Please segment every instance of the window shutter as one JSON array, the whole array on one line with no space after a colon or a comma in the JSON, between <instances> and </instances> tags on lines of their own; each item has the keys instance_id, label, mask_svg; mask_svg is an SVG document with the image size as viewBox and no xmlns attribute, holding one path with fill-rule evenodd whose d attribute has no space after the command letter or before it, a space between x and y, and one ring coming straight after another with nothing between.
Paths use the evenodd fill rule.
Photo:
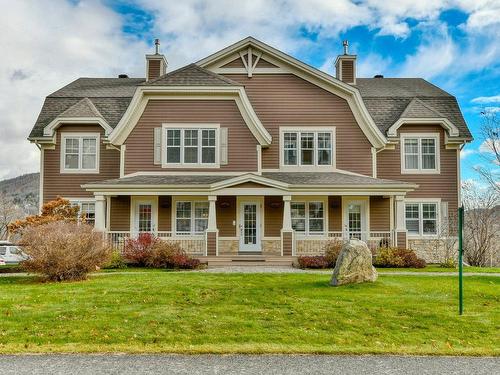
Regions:
<instances>
[{"instance_id":1,"label":"window shutter","mask_svg":"<svg viewBox=\"0 0 500 375\"><path fill-rule=\"evenodd\" d=\"M447 220L448 218L448 202L441 202L441 217L443 220Z\"/></svg>"},{"instance_id":2,"label":"window shutter","mask_svg":"<svg viewBox=\"0 0 500 375\"><path fill-rule=\"evenodd\" d=\"M449 234L451 229L449 226L449 217L448 206L448 202L441 202L440 207L441 220L440 218L441 225L440 232L445 236Z\"/></svg>"},{"instance_id":3,"label":"window shutter","mask_svg":"<svg viewBox=\"0 0 500 375\"><path fill-rule=\"evenodd\" d=\"M228 163L228 128L220 128L220 164L223 165L227 165Z\"/></svg>"},{"instance_id":4,"label":"window shutter","mask_svg":"<svg viewBox=\"0 0 500 375\"><path fill-rule=\"evenodd\" d=\"M160 165L161 163L161 132L162 128L154 128L154 164L156 165Z\"/></svg>"}]
</instances>

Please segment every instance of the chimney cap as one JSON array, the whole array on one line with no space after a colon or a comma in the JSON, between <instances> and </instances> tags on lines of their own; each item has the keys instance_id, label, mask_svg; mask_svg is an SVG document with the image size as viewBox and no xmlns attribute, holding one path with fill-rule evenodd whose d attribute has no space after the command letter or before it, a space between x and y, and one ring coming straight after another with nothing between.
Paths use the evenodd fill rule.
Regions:
<instances>
[{"instance_id":1,"label":"chimney cap","mask_svg":"<svg viewBox=\"0 0 500 375\"><path fill-rule=\"evenodd\" d=\"M155 54L159 54L160 39L156 38L154 41L155 47Z\"/></svg>"},{"instance_id":2,"label":"chimney cap","mask_svg":"<svg viewBox=\"0 0 500 375\"><path fill-rule=\"evenodd\" d=\"M384 78L384 75L380 74L378 74L373 77L374 78Z\"/></svg>"},{"instance_id":3,"label":"chimney cap","mask_svg":"<svg viewBox=\"0 0 500 375\"><path fill-rule=\"evenodd\" d=\"M119 73L118 78L129 78L127 74L120 74Z\"/></svg>"},{"instance_id":4,"label":"chimney cap","mask_svg":"<svg viewBox=\"0 0 500 375\"><path fill-rule=\"evenodd\" d=\"M344 40L343 43L344 55L347 55L348 53L348 48L349 44L348 40Z\"/></svg>"}]
</instances>

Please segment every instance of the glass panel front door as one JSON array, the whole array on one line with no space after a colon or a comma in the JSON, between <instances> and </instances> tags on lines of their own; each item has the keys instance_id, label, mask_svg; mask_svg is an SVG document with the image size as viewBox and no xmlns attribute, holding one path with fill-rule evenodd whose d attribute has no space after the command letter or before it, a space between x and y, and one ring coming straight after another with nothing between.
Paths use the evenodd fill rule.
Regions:
<instances>
[{"instance_id":1,"label":"glass panel front door","mask_svg":"<svg viewBox=\"0 0 500 375\"><path fill-rule=\"evenodd\" d=\"M240 207L240 251L260 251L260 220L259 203L248 202L246 203L242 203Z\"/></svg>"},{"instance_id":2,"label":"glass panel front door","mask_svg":"<svg viewBox=\"0 0 500 375\"><path fill-rule=\"evenodd\" d=\"M348 228L349 238L361 239L362 226L361 217L361 204L348 204Z\"/></svg>"},{"instance_id":3,"label":"glass panel front door","mask_svg":"<svg viewBox=\"0 0 500 375\"><path fill-rule=\"evenodd\" d=\"M135 211L134 230L137 232L152 232L156 230L155 226L154 211L154 206L152 201L148 200L141 200L135 202Z\"/></svg>"}]
</instances>

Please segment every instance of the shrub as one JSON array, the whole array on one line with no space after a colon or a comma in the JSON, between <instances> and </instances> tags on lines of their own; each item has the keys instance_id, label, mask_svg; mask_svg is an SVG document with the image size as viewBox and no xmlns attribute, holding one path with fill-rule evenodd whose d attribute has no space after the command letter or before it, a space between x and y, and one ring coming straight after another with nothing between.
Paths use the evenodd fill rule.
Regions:
<instances>
[{"instance_id":1,"label":"shrub","mask_svg":"<svg viewBox=\"0 0 500 375\"><path fill-rule=\"evenodd\" d=\"M407 249L392 248L388 247L389 248L380 248L379 253L375 258L374 263L375 266L385 268L423 268L426 266L426 262L422 259L418 258L413 250Z\"/></svg>"},{"instance_id":2,"label":"shrub","mask_svg":"<svg viewBox=\"0 0 500 375\"><path fill-rule=\"evenodd\" d=\"M170 268L191 269L198 268L200 261L187 255L181 248L179 244L174 242L158 241L153 245L150 254L146 262L147 267L162 268Z\"/></svg>"},{"instance_id":3,"label":"shrub","mask_svg":"<svg viewBox=\"0 0 500 375\"><path fill-rule=\"evenodd\" d=\"M317 256L299 256L298 259L298 264L299 268L303 269L307 268L320 269L328 268L329 266L328 259L324 256L321 255Z\"/></svg>"},{"instance_id":4,"label":"shrub","mask_svg":"<svg viewBox=\"0 0 500 375\"><path fill-rule=\"evenodd\" d=\"M146 266L149 258L150 259L153 248L160 240L155 236L149 233L140 233L137 238L128 238L125 240L124 249L122 253L124 260L128 263L132 264L136 266Z\"/></svg>"},{"instance_id":5,"label":"shrub","mask_svg":"<svg viewBox=\"0 0 500 375\"><path fill-rule=\"evenodd\" d=\"M114 250L111 255L109 262L108 262L101 268L108 269L122 269L127 268L127 265L120 252L116 250Z\"/></svg>"},{"instance_id":6,"label":"shrub","mask_svg":"<svg viewBox=\"0 0 500 375\"><path fill-rule=\"evenodd\" d=\"M54 281L73 280L84 280L88 274L109 261L111 254L111 249L103 239L102 234L94 232L90 225L58 221L24 229L22 237L23 251L29 258L20 264L26 271L41 274L48 280Z\"/></svg>"},{"instance_id":7,"label":"shrub","mask_svg":"<svg viewBox=\"0 0 500 375\"><path fill-rule=\"evenodd\" d=\"M335 267L337 259L342 249L343 244L341 240L334 240L330 241L325 245L324 250L325 255L324 256L328 264L328 267L333 268Z\"/></svg>"},{"instance_id":8,"label":"shrub","mask_svg":"<svg viewBox=\"0 0 500 375\"><path fill-rule=\"evenodd\" d=\"M447 258L447 259L439 263L439 267L442 268L455 268L457 267L457 263L455 259L451 258Z\"/></svg>"}]
</instances>

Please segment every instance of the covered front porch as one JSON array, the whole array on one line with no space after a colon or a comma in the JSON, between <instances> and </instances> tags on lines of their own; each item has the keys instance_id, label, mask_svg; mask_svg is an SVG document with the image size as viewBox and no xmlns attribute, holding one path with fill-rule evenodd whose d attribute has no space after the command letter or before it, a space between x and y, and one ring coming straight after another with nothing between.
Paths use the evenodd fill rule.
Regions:
<instances>
[{"instance_id":1,"label":"covered front porch","mask_svg":"<svg viewBox=\"0 0 500 375\"><path fill-rule=\"evenodd\" d=\"M265 177L249 174L243 176L228 178L201 188L177 186L175 190L160 185L143 187L134 180L128 180L128 184L103 185L98 192L93 187L96 198L96 229L103 232L115 248L122 249L126 239L145 232L151 233L166 241L177 242L188 254L208 261L223 258L249 262L270 259L291 261L297 256L323 254L329 241L344 241L355 238L365 241L372 250L385 246L406 246L406 233L404 229L403 199L408 186L368 186L362 184L355 187L321 186L293 189L290 184ZM363 177L362 179L379 180Z\"/></svg>"}]
</instances>

